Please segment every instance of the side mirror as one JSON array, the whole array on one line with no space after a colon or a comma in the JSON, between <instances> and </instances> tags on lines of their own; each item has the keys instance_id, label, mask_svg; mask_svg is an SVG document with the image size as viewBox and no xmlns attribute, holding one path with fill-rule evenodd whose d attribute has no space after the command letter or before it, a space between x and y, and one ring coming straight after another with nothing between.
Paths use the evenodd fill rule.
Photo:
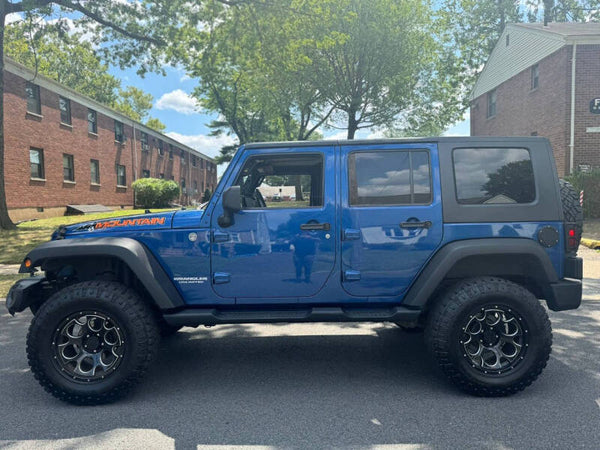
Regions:
<instances>
[{"instance_id":1,"label":"side mirror","mask_svg":"<svg viewBox=\"0 0 600 450\"><path fill-rule=\"evenodd\" d=\"M241 194L240 186L232 186L225 190L222 197L223 213L218 219L218 225L224 228L231 226L234 223L233 218L234 213L238 212L242 209Z\"/></svg>"}]
</instances>

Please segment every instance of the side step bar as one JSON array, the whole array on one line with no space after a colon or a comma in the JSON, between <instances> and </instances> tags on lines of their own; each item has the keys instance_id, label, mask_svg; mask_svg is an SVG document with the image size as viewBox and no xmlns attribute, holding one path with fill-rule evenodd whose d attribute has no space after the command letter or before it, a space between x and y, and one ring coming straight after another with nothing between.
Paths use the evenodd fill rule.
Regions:
<instances>
[{"instance_id":1,"label":"side step bar","mask_svg":"<svg viewBox=\"0 0 600 450\"><path fill-rule=\"evenodd\" d=\"M191 308L163 315L166 322L172 326L191 326L225 324L246 323L327 322L382 322L386 321L395 322L416 322L422 311L399 306L374 308L330 307L317 307L297 309L241 309Z\"/></svg>"}]
</instances>

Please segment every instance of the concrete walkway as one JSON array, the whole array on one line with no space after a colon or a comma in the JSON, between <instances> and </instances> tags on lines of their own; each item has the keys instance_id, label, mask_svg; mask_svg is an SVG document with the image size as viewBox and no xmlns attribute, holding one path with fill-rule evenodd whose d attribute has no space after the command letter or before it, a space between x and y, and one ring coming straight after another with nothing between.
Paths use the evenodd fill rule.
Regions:
<instances>
[{"instance_id":1,"label":"concrete walkway","mask_svg":"<svg viewBox=\"0 0 600 450\"><path fill-rule=\"evenodd\" d=\"M20 265L18 264L0 264L0 275L11 275L18 274L18 272Z\"/></svg>"}]
</instances>

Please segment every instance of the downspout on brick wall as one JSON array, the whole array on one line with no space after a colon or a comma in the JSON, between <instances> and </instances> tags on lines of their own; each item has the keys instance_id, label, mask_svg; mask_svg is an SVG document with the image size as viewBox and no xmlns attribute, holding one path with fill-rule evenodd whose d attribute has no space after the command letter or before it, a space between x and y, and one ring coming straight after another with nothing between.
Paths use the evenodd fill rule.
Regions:
<instances>
[{"instance_id":1,"label":"downspout on brick wall","mask_svg":"<svg viewBox=\"0 0 600 450\"><path fill-rule=\"evenodd\" d=\"M133 181L137 181L137 159L136 138L136 134L135 121L132 125L133 133L132 143L133 159ZM136 193L134 188L133 190L133 206L135 209L136 203Z\"/></svg>"},{"instance_id":2,"label":"downspout on brick wall","mask_svg":"<svg viewBox=\"0 0 600 450\"><path fill-rule=\"evenodd\" d=\"M572 174L574 169L574 151L575 129L575 107L576 101L575 97L576 91L576 60L577 44L573 43L572 59L571 76L571 106L570 129L569 157L569 174Z\"/></svg>"}]
</instances>

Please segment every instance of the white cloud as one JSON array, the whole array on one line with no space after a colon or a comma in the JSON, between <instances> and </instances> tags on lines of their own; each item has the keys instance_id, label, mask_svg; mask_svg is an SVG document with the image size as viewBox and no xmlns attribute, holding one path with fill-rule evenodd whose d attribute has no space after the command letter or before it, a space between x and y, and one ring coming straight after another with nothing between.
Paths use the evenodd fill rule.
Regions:
<instances>
[{"instance_id":1,"label":"white cloud","mask_svg":"<svg viewBox=\"0 0 600 450\"><path fill-rule=\"evenodd\" d=\"M330 136L326 136L322 139L327 140L343 140L347 139L347 131L340 131Z\"/></svg>"},{"instance_id":2,"label":"white cloud","mask_svg":"<svg viewBox=\"0 0 600 450\"><path fill-rule=\"evenodd\" d=\"M233 137L225 135L217 136L210 136L201 134L195 135L186 135L175 132L168 132L166 135L213 158L218 155L221 148L226 145L233 145L236 141Z\"/></svg>"},{"instance_id":3,"label":"white cloud","mask_svg":"<svg viewBox=\"0 0 600 450\"><path fill-rule=\"evenodd\" d=\"M23 17L18 13L9 13L11 14L7 14L5 18L5 25L8 25L15 22L22 21L23 19Z\"/></svg>"},{"instance_id":4,"label":"white cloud","mask_svg":"<svg viewBox=\"0 0 600 450\"><path fill-rule=\"evenodd\" d=\"M175 90L164 94L156 101L155 107L160 110L172 110L186 115L190 115L198 112L199 106L196 100L179 88Z\"/></svg>"}]
</instances>

